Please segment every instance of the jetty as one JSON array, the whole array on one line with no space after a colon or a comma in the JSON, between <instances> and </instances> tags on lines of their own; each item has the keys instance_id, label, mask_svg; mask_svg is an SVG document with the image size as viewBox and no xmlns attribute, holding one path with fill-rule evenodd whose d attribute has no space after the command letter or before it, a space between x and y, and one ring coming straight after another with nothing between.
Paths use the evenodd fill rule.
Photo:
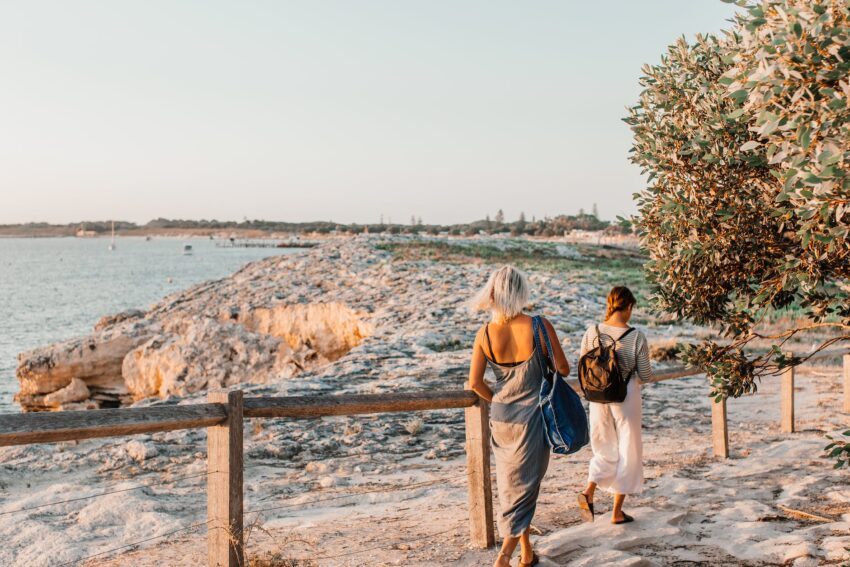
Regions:
<instances>
[{"instance_id":1,"label":"jetty","mask_svg":"<svg viewBox=\"0 0 850 567\"><path fill-rule=\"evenodd\" d=\"M222 248L312 248L317 246L318 242L308 241L278 241L262 239L231 239L216 242L216 246Z\"/></svg>"}]
</instances>

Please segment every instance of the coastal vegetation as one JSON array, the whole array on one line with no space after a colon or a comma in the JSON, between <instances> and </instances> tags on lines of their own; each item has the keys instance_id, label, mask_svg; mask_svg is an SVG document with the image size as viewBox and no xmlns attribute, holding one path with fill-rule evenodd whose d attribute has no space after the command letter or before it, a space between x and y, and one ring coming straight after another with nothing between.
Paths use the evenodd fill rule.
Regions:
<instances>
[{"instance_id":1,"label":"coastal vegetation","mask_svg":"<svg viewBox=\"0 0 850 567\"><path fill-rule=\"evenodd\" d=\"M683 350L683 360L707 370L716 401L756 391L758 378L778 374L826 347L850 341L850 100L850 4L843 0L763 0L756 2L735 2L746 9L735 17L733 27L719 36L698 36L693 44L680 39L663 57L659 65L645 66L640 99L626 119L635 135L631 159L648 175L649 187L639 195L638 231L650 258L646 266L658 308L699 324L718 325L723 340L708 340ZM788 356L784 348L791 339L819 331L812 353ZM796 314L784 328L765 332L761 326L767 319L791 310ZM754 353L753 343L770 343L769 351ZM847 447L839 442L831 449L836 456Z\"/></svg>"},{"instance_id":2,"label":"coastal vegetation","mask_svg":"<svg viewBox=\"0 0 850 567\"><path fill-rule=\"evenodd\" d=\"M216 232L248 232L259 235L266 233L319 234L353 234L368 233L454 235L499 234L541 236L546 237L561 236L574 230L603 231L610 233L631 233L631 226L627 223L613 223L599 219L595 209L590 215L581 210L577 215L565 215L527 220L523 212L516 221L506 221L502 210L498 211L492 220L488 214L483 220L455 224L425 224L419 217L412 217L409 224L392 223L381 218L379 223L337 223L332 221L292 222L261 220L228 221L210 220L191 220L158 218L142 224L125 221L115 221L115 230L125 235L185 232L200 234L210 234ZM110 234L112 227L111 221L85 221L65 224L51 224L38 222L10 225L0 225L0 236L72 236L79 233L89 236Z\"/></svg>"},{"instance_id":3,"label":"coastal vegetation","mask_svg":"<svg viewBox=\"0 0 850 567\"><path fill-rule=\"evenodd\" d=\"M410 239L402 241L392 241L375 245L378 249L390 252L397 261L428 261L458 264L511 264L531 272L539 271L566 275L575 281L598 283L607 294L607 288L613 285L627 285L634 289L641 299L648 296L648 288L643 270L646 258L640 251L610 246L600 246L587 244L567 245L551 242L540 242L517 239L507 239L498 241Z\"/></svg>"}]
</instances>

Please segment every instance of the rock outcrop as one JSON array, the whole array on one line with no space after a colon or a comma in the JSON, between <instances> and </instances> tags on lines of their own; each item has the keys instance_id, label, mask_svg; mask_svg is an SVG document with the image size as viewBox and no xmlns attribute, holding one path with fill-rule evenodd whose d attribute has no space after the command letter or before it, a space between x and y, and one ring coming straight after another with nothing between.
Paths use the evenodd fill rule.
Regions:
<instances>
[{"instance_id":1,"label":"rock outcrop","mask_svg":"<svg viewBox=\"0 0 850 567\"><path fill-rule=\"evenodd\" d=\"M289 305L279 305L268 308L248 309L237 318L240 324L253 331L278 337L286 342L295 352L299 352L322 362L333 362L349 351L373 331L370 324L362 320L363 313L357 313L340 303L325 303L323 304Z\"/></svg>"},{"instance_id":2,"label":"rock outcrop","mask_svg":"<svg viewBox=\"0 0 850 567\"><path fill-rule=\"evenodd\" d=\"M292 353L287 344L270 335L250 332L240 325L229 323L223 324L211 319L196 318L189 320L179 320L169 332L158 335L127 353L123 360L122 375L127 388L134 400L154 397L183 396L211 388L225 388L241 382L263 383L277 376L288 377L294 375L297 368L287 364L286 357Z\"/></svg>"},{"instance_id":3,"label":"rock outcrop","mask_svg":"<svg viewBox=\"0 0 850 567\"><path fill-rule=\"evenodd\" d=\"M210 388L228 387L241 383L265 383L288 378L339 359L373 332L366 313L337 302L324 303L322 280L310 286L316 292L310 297L288 294L282 277L293 258L280 256L253 263L231 277L204 283L166 298L147 312L132 310L100 318L91 335L20 354L17 375L21 386L16 398L25 411L112 407L153 397L185 396ZM319 277L328 272L322 269L322 253L312 272ZM338 250L329 255L339 257Z\"/></svg>"},{"instance_id":4,"label":"rock outcrop","mask_svg":"<svg viewBox=\"0 0 850 567\"><path fill-rule=\"evenodd\" d=\"M67 404L77 404L90 400L100 407L114 407L126 400L129 392L123 379L121 370L126 354L152 337L159 329L148 321L122 322L113 327L102 328L88 337L68 341L21 354L16 372L20 385L16 399L25 410L80 409L75 405L66 408ZM80 399L82 390L76 382L82 382L89 392L89 398ZM71 398L59 393L73 384Z\"/></svg>"},{"instance_id":5,"label":"rock outcrop","mask_svg":"<svg viewBox=\"0 0 850 567\"><path fill-rule=\"evenodd\" d=\"M18 372L21 388L18 398L25 411L141 403L144 399L201 395L205 389L239 385L280 395L309 395L350 392L368 393L438 387L461 387L467 372L469 349L483 315L469 313L468 301L486 280L493 266L485 263L408 259L389 251L409 240L403 237L362 236L331 239L316 247L296 254L273 256L249 264L228 277L199 284L164 298L145 312L130 311L103 318L92 335L21 354ZM575 349L587 324L604 311L605 290L580 272L539 269L528 271L533 294L530 309L545 315L558 327L565 349ZM537 244L493 238L483 244L501 250ZM576 253L570 245L549 246L546 253L573 259ZM452 240L451 246L469 247L473 255L481 240ZM75 377L90 391L87 399L77 382L65 392ZM526 257L540 256L532 250Z\"/></svg>"}]
</instances>

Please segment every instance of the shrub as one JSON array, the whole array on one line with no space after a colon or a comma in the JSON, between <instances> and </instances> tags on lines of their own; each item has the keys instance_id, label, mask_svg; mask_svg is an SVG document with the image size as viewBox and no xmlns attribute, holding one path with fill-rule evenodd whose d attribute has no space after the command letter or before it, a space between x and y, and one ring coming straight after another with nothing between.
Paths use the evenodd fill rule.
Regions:
<instances>
[{"instance_id":1,"label":"shrub","mask_svg":"<svg viewBox=\"0 0 850 567\"><path fill-rule=\"evenodd\" d=\"M698 36L692 45L680 39L656 65L644 67L640 100L625 119L635 134L631 158L648 175L649 185L637 198L640 213L635 224L651 259L646 269L659 309L700 324L718 324L724 341L707 341L684 349L683 360L707 370L716 400L756 391L756 379L802 362L810 355L787 357L781 352L789 339L808 330L827 328L836 332L830 338L820 340L814 352L850 338L850 113L847 106L850 95L850 4L843 0L762 0L756 3L737 2L746 9L737 15L731 29L718 36ZM801 309L804 319L768 336L758 326L767 314L793 305ZM747 345L756 339L767 339L773 347L768 352L756 353Z\"/></svg>"}]
</instances>

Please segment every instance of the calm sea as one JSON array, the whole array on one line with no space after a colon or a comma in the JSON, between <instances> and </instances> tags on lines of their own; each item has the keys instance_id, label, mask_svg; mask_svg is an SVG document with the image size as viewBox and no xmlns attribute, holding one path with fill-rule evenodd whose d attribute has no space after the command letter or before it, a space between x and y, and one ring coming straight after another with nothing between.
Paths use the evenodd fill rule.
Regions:
<instances>
[{"instance_id":1,"label":"calm sea","mask_svg":"<svg viewBox=\"0 0 850 567\"><path fill-rule=\"evenodd\" d=\"M15 370L18 353L42 345L86 334L101 316L132 308L145 308L164 296L197 283L231 274L247 262L271 255L298 252L292 249L262 248L219 248L213 240L198 238L183 239L169 238L117 238L115 251L108 250L109 238L0 238L0 413L20 411L12 398L17 389ZM192 245L192 254L184 254L184 244Z\"/></svg>"}]
</instances>

